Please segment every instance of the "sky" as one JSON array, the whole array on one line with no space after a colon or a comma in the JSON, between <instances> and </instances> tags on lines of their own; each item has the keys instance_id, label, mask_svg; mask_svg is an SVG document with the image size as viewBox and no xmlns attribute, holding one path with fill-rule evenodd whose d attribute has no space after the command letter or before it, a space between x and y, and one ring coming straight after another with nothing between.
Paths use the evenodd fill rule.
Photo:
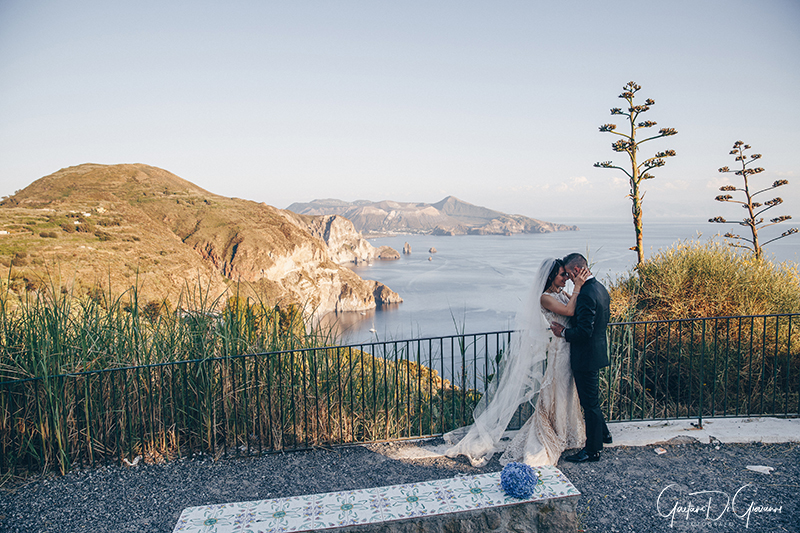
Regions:
<instances>
[{"instance_id":1,"label":"sky","mask_svg":"<svg viewBox=\"0 0 800 533\"><path fill-rule=\"evenodd\" d=\"M435 202L449 195L497 210L561 222L591 218L625 219L630 216L629 184L622 172L592 167L598 160L626 164L626 156L611 151L614 135L597 131L601 124L622 122L608 111L625 103L617 96L631 79L642 85L638 100L653 98L656 104L641 117L678 130L678 135L644 143L642 155L673 148L678 153L645 184L644 220L705 221L714 215L736 220L742 209L713 201L721 185L742 183L716 169L734 164L730 146L741 139L762 155L757 186L788 178L789 185L759 198L783 197L784 203L769 214L800 216L800 4L797 0L653 1L312 1L150 2L0 0L0 197L8 195L62 168L85 163L143 163L163 168L214 193L280 206L323 198Z\"/></svg>"}]
</instances>

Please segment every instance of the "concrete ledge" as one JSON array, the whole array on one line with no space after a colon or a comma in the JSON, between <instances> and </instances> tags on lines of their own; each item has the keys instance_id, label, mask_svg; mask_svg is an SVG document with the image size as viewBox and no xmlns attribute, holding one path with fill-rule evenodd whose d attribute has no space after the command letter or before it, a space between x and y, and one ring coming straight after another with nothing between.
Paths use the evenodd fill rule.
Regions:
<instances>
[{"instance_id":1,"label":"concrete ledge","mask_svg":"<svg viewBox=\"0 0 800 533\"><path fill-rule=\"evenodd\" d=\"M580 494L571 482L554 466L535 467L539 480L532 497L520 500L506 495L500 485L500 472L465 476L425 482L276 499L186 508L182 514L173 532L191 533L266 532L276 533L326 530L338 532L390 531L439 532L445 533L491 531L546 532L574 531L577 526L577 500Z\"/></svg>"},{"instance_id":2,"label":"concrete ledge","mask_svg":"<svg viewBox=\"0 0 800 533\"><path fill-rule=\"evenodd\" d=\"M644 446L671 442L736 443L762 442L767 443L800 442L800 418L752 417L740 417L736 418L714 418L704 419L702 430L694 426L698 419L660 420L625 422L609 422L608 426L613 438L613 443L603 447L626 446ZM424 441L412 442L408 441L394 446L384 446L366 445L369 449L397 460L409 460L426 459L443 457L450 445L446 444L432 445ZM516 429L504 432L504 439L501 443L501 452L517 433Z\"/></svg>"},{"instance_id":3,"label":"concrete ledge","mask_svg":"<svg viewBox=\"0 0 800 533\"><path fill-rule=\"evenodd\" d=\"M759 442L769 443L788 442L800 442L800 418L750 417L741 417L737 418L713 418L703 419L702 429L696 427L697 419L664 420L656 421L614 422L608 424L614 440L613 446L642 446L667 442L676 438L688 437L703 443L736 443Z\"/></svg>"},{"instance_id":4,"label":"concrete ledge","mask_svg":"<svg viewBox=\"0 0 800 533\"><path fill-rule=\"evenodd\" d=\"M424 517L413 518L397 521L338 528L326 530L337 533L470 533L495 532L544 533L577 532L578 524L576 508L579 496L575 495L545 501L529 502L512 505Z\"/></svg>"}]
</instances>

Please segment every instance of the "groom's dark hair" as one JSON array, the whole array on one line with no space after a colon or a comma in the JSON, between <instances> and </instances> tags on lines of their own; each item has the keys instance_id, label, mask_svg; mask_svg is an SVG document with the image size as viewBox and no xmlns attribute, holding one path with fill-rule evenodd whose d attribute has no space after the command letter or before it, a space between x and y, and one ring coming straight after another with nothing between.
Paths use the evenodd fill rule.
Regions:
<instances>
[{"instance_id":1,"label":"groom's dark hair","mask_svg":"<svg viewBox=\"0 0 800 533\"><path fill-rule=\"evenodd\" d=\"M565 268L567 268L574 265L583 268L587 268L588 264L586 258L582 254L578 253L571 253L564 257L561 261Z\"/></svg>"}]
</instances>

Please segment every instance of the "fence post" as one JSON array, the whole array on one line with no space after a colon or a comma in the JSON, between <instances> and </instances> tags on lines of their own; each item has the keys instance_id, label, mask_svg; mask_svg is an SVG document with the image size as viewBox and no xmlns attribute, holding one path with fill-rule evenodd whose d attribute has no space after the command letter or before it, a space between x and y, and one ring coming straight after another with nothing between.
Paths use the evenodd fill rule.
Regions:
<instances>
[{"instance_id":1,"label":"fence post","mask_svg":"<svg viewBox=\"0 0 800 533\"><path fill-rule=\"evenodd\" d=\"M707 320L702 319L701 338L700 371L699 390L699 401L698 420L697 424L692 424L698 429L703 429L702 417L703 415L703 394L705 386L704 381L705 381L704 364L705 360L706 342L705 336L706 334L706 328Z\"/></svg>"}]
</instances>

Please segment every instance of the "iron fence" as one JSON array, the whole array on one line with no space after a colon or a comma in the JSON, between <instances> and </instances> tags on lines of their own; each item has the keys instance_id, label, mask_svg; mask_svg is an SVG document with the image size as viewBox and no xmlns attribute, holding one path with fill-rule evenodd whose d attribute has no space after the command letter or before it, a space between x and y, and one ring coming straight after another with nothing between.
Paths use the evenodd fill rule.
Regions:
<instances>
[{"instance_id":1,"label":"iron fence","mask_svg":"<svg viewBox=\"0 0 800 533\"><path fill-rule=\"evenodd\" d=\"M433 436L470 423L472 411L510 343L512 330L203 359L0 382L0 472L57 468L65 471L74 465L90 465L111 460L129 461L138 456L153 461L202 452L217 457L254 455L280 450ZM600 373L604 412L610 421L691 418L762 415L795 416L800 412L800 341L796 324L799 314L614 323L609 328L611 365ZM520 408L509 428L519 427L531 412L531 405Z\"/></svg>"},{"instance_id":2,"label":"iron fence","mask_svg":"<svg viewBox=\"0 0 800 533\"><path fill-rule=\"evenodd\" d=\"M604 410L610 420L639 420L697 418L700 426L703 418L765 415L778 416L796 416L800 410L800 344L800 331L797 326L799 314L776 314L621 323L612 324L609 330L611 364L601 377Z\"/></svg>"}]
</instances>

